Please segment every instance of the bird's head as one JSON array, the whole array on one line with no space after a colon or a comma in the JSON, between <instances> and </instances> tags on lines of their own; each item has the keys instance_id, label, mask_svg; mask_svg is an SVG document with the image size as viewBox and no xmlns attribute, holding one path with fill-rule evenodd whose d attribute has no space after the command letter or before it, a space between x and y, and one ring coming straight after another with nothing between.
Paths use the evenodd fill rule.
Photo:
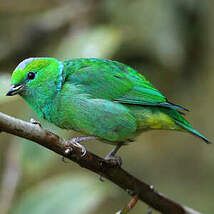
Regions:
<instances>
[{"instance_id":1,"label":"bird's head","mask_svg":"<svg viewBox=\"0 0 214 214\"><path fill-rule=\"evenodd\" d=\"M38 93L43 86L44 89L44 87L48 90L50 90L52 86L57 87L57 76L59 76L63 69L63 66L61 62L56 59L52 58L28 58L21 62L15 69L12 75L11 82L11 86L9 90L6 95L8 96L12 96L18 94L22 95L22 96L34 94L34 92L38 91Z\"/></svg>"}]
</instances>

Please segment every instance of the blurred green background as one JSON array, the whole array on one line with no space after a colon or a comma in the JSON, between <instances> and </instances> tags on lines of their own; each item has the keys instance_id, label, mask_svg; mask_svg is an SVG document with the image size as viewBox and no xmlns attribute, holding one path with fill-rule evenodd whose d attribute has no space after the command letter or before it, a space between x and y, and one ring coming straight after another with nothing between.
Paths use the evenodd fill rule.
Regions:
<instances>
[{"instance_id":1,"label":"blurred green background","mask_svg":"<svg viewBox=\"0 0 214 214\"><path fill-rule=\"evenodd\" d=\"M214 2L207 0L202 1L196 0L90 0L26 0L12 1L0 0L0 111L28 121L32 118L40 120L19 97L8 97L4 96L9 87L11 73L18 63L27 57L36 56L46 56L55 57L62 60L77 57L95 57L113 59L130 65L146 76L170 101L184 106L192 111L185 116L193 125L197 129L214 142L213 120L214 88ZM96 175L71 162L63 163L61 157L48 150L20 138L4 133L0 133L0 213L5 214L42 214L49 213L96 214L100 213L105 214L114 213L128 203L130 199L127 193L108 181L101 183ZM214 190L213 186L214 174L214 145L206 145L199 139L193 136L177 132L161 131L152 131L143 134L134 142L122 148L119 154L123 160L123 168L134 175L150 184L171 198L203 213L214 213ZM97 142L89 142L84 144L88 150L104 157L113 147ZM62 131L42 120L43 127L53 131L66 138L77 136L77 133ZM139 201L132 213L146 213L147 205Z\"/></svg>"}]
</instances>

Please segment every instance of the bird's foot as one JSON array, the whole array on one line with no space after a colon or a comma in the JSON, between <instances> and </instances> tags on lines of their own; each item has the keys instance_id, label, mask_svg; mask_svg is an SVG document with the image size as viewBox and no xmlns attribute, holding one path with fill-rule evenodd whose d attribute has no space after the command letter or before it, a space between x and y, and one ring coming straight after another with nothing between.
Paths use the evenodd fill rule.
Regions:
<instances>
[{"instance_id":1,"label":"bird's foot","mask_svg":"<svg viewBox=\"0 0 214 214\"><path fill-rule=\"evenodd\" d=\"M106 156L104 159L106 162L110 163L115 166L121 167L122 165L122 160L119 156L115 156L116 153L120 148L123 144L124 143L118 143L114 149L108 154Z\"/></svg>"},{"instance_id":2,"label":"bird's foot","mask_svg":"<svg viewBox=\"0 0 214 214\"><path fill-rule=\"evenodd\" d=\"M37 125L41 128L42 128L41 123L32 118L30 120L31 125L32 124Z\"/></svg>"},{"instance_id":3,"label":"bird's foot","mask_svg":"<svg viewBox=\"0 0 214 214\"><path fill-rule=\"evenodd\" d=\"M108 156L108 155L103 159L108 163L109 163L114 166L119 167L123 166L122 165L122 161L121 157L117 156Z\"/></svg>"},{"instance_id":4,"label":"bird's foot","mask_svg":"<svg viewBox=\"0 0 214 214\"><path fill-rule=\"evenodd\" d=\"M71 145L72 145L81 149L81 157L84 157L85 156L87 151L85 147L81 144L79 143L87 140L97 139L97 137L93 136L85 136L83 137L76 137L69 140L68 143L67 149L65 151L66 154L70 153L72 150ZM62 159L64 162L64 157Z\"/></svg>"},{"instance_id":5,"label":"bird's foot","mask_svg":"<svg viewBox=\"0 0 214 214\"><path fill-rule=\"evenodd\" d=\"M87 151L86 151L85 147L77 142L74 142L72 138L72 142L71 140L69 141L68 142L68 146L67 144L65 151L63 152L67 155L73 151L72 145L73 146L77 147L81 149L81 157L84 157ZM65 161L65 157L63 155L61 159L64 163L68 163Z\"/></svg>"},{"instance_id":6,"label":"bird's foot","mask_svg":"<svg viewBox=\"0 0 214 214\"><path fill-rule=\"evenodd\" d=\"M81 149L81 157L84 157L86 153L87 152L85 147L81 144L78 142L81 142L87 139L84 138L86 137L75 137L77 138L73 138L68 141L68 147L65 151L65 153L69 153L70 151L69 145L70 146L72 145Z\"/></svg>"},{"instance_id":7,"label":"bird's foot","mask_svg":"<svg viewBox=\"0 0 214 214\"><path fill-rule=\"evenodd\" d=\"M118 156L111 156L107 155L104 159L105 162L109 164L111 164L111 166L116 167L121 167L122 163L122 159ZM99 180L102 182L104 182L104 180L102 176L100 174L99 176Z\"/></svg>"},{"instance_id":8,"label":"bird's foot","mask_svg":"<svg viewBox=\"0 0 214 214\"><path fill-rule=\"evenodd\" d=\"M110 163L113 167L121 167L122 165L122 160L119 156L115 156L116 153L120 148L123 144L124 143L118 143L114 149L104 158L104 160L106 163ZM101 175L99 176L99 180L103 182L104 181Z\"/></svg>"}]
</instances>

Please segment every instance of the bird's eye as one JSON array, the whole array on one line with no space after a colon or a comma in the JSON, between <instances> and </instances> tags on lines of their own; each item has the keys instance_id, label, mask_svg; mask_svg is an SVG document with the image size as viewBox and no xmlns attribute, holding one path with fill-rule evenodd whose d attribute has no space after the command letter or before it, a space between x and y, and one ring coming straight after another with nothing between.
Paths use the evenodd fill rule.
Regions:
<instances>
[{"instance_id":1,"label":"bird's eye","mask_svg":"<svg viewBox=\"0 0 214 214\"><path fill-rule=\"evenodd\" d=\"M27 76L27 77L29 80L33 80L35 77L35 73L33 72L29 72Z\"/></svg>"}]
</instances>

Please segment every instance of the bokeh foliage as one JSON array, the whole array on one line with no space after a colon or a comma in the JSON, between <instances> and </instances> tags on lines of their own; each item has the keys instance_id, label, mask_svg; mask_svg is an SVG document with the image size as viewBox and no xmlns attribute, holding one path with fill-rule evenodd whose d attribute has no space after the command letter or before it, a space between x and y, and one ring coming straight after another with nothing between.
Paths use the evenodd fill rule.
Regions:
<instances>
[{"instance_id":1,"label":"bokeh foliage","mask_svg":"<svg viewBox=\"0 0 214 214\"><path fill-rule=\"evenodd\" d=\"M213 13L214 2L207 0L203 1L195 0L133 0L78 0L43 0L36 1L30 0L8 1L0 0L0 111L29 121L30 118L40 120L19 97L5 97L4 95L9 87L10 75L17 63L30 56L47 56L56 57L62 60L74 57L98 57L118 60L132 66L142 73L173 102L183 105L191 110L186 117L193 125L212 141L214 141L213 127L214 55L214 17ZM22 213L59 213L59 210L66 213L114 213L128 202L129 196L117 187L107 181L103 183L99 182L97 176L72 163L62 163L58 155L25 140L2 133L0 133L0 207L1 213L17 214ZM138 177L155 186L155 188L177 201L204 213L213 213L214 207L213 200L214 190L212 186L214 178L213 162L214 162L213 145L208 146L195 137L177 132L153 131L141 135L136 142L124 147L119 153L124 162L123 167ZM103 156L113 147L97 142L89 142L86 146L89 150ZM67 138L78 135L76 133L63 131L43 121L43 126ZM142 203L138 203L132 214L145 212L147 206Z\"/></svg>"}]
</instances>

